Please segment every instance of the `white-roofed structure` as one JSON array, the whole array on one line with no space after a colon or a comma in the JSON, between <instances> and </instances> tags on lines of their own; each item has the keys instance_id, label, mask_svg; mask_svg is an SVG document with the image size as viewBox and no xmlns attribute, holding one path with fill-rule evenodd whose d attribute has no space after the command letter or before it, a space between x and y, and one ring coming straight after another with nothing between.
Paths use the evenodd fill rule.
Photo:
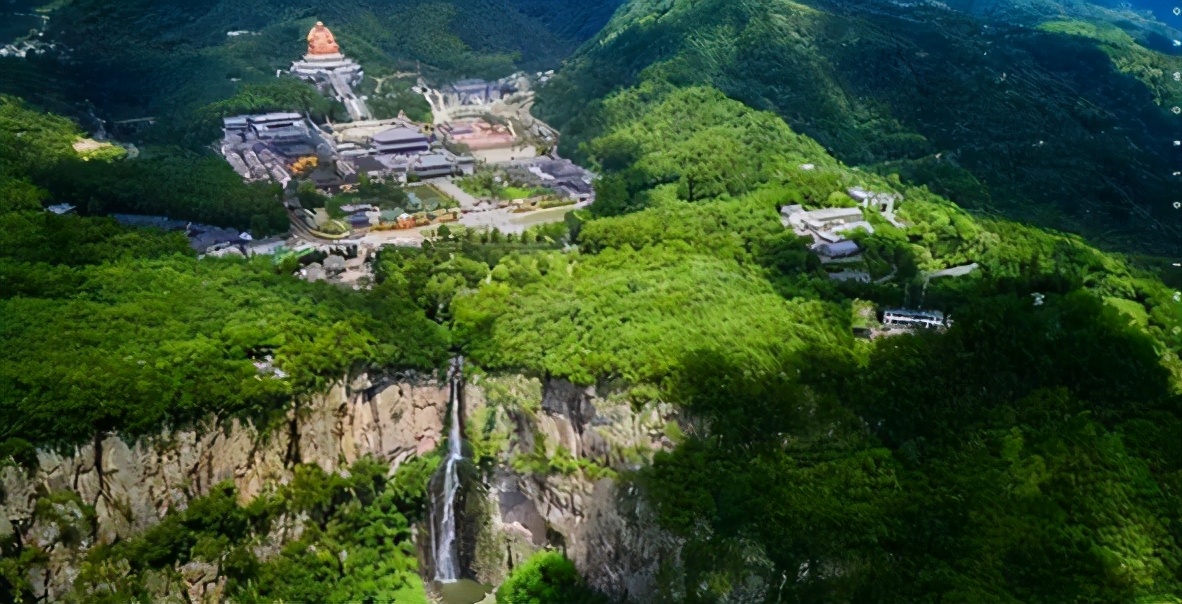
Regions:
<instances>
[{"instance_id":1,"label":"white-roofed structure","mask_svg":"<svg viewBox=\"0 0 1182 604\"><path fill-rule=\"evenodd\" d=\"M933 311L902 309L891 309L884 312L882 323L887 326L912 328L917 327L936 329L945 328L949 322L941 311Z\"/></svg>"}]
</instances>

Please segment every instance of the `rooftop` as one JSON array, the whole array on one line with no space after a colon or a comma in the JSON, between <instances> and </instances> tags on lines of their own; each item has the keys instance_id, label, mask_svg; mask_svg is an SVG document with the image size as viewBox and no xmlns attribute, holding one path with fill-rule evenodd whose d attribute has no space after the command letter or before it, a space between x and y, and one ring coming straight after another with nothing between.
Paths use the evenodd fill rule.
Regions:
<instances>
[{"instance_id":1,"label":"rooftop","mask_svg":"<svg viewBox=\"0 0 1182 604\"><path fill-rule=\"evenodd\" d=\"M867 221L861 220L836 226L830 230L834 233L839 233L861 229L865 230L867 233L872 234L875 232L873 226Z\"/></svg>"},{"instance_id":2,"label":"rooftop","mask_svg":"<svg viewBox=\"0 0 1182 604\"><path fill-rule=\"evenodd\" d=\"M426 136L416 129L407 127L396 127L378 133L373 136L373 143L390 143L416 141L426 141Z\"/></svg>"},{"instance_id":3,"label":"rooftop","mask_svg":"<svg viewBox=\"0 0 1182 604\"><path fill-rule=\"evenodd\" d=\"M861 251L860 247L854 242L850 240L841 240L831 243L825 243L814 246L814 249L824 256L836 258L857 254Z\"/></svg>"},{"instance_id":4,"label":"rooftop","mask_svg":"<svg viewBox=\"0 0 1182 604\"><path fill-rule=\"evenodd\" d=\"M843 218L853 217L855 216L861 218L863 214L862 210L858 208L822 208L824 209L813 210L806 213L809 218L822 221Z\"/></svg>"},{"instance_id":5,"label":"rooftop","mask_svg":"<svg viewBox=\"0 0 1182 604\"><path fill-rule=\"evenodd\" d=\"M300 113L289 112L277 112L271 113L247 116L248 121L255 124L260 124L279 121L294 121L303 119Z\"/></svg>"},{"instance_id":6,"label":"rooftop","mask_svg":"<svg viewBox=\"0 0 1182 604\"><path fill-rule=\"evenodd\" d=\"M938 324L948 325L946 318L943 312L931 310L893 309L884 310L883 317L883 323L889 324L904 323L922 323L931 326Z\"/></svg>"},{"instance_id":7,"label":"rooftop","mask_svg":"<svg viewBox=\"0 0 1182 604\"><path fill-rule=\"evenodd\" d=\"M385 165L375 157L371 156L362 156L354 158L352 160L358 171L366 173L386 171L389 168Z\"/></svg>"},{"instance_id":8,"label":"rooftop","mask_svg":"<svg viewBox=\"0 0 1182 604\"><path fill-rule=\"evenodd\" d=\"M419 169L425 169L447 167L453 166L451 160L442 154L424 154L419 157L416 167Z\"/></svg>"}]
</instances>

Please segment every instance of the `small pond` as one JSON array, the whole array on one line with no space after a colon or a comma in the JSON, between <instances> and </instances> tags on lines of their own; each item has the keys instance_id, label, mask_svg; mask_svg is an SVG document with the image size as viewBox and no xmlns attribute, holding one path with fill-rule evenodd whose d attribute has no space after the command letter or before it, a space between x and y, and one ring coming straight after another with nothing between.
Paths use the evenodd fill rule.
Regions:
<instances>
[{"instance_id":1,"label":"small pond","mask_svg":"<svg viewBox=\"0 0 1182 604\"><path fill-rule=\"evenodd\" d=\"M487 597L489 602L495 601L491 596L491 587L467 579L463 579L452 583L447 583L439 585L443 604L475 604L484 602Z\"/></svg>"}]
</instances>

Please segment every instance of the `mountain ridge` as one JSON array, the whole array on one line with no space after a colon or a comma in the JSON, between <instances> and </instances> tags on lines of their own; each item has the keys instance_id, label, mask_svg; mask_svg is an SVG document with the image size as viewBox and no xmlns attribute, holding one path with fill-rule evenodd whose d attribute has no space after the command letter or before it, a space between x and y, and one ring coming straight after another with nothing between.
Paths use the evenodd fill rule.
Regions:
<instances>
[{"instance_id":1,"label":"mountain ridge","mask_svg":"<svg viewBox=\"0 0 1182 604\"><path fill-rule=\"evenodd\" d=\"M656 2L636 0L622 7L601 34L581 47L540 95L537 112L565 133L564 152L573 153L600 131L599 101L616 89L652 78L680 85L708 84L755 108L775 112L848 163L927 185L967 207L1085 234L1113 248L1159 251L1182 237L1171 204L1175 190L1170 140L1176 124L1166 107L1182 98L1182 85L1169 80L1169 73L1182 67L1182 59L1146 49L1130 36L1100 35L1105 29L1082 30L1069 20L1057 30L1015 24L989 23L953 10L923 5L902 9L889 3L771 2Z\"/></svg>"}]
</instances>

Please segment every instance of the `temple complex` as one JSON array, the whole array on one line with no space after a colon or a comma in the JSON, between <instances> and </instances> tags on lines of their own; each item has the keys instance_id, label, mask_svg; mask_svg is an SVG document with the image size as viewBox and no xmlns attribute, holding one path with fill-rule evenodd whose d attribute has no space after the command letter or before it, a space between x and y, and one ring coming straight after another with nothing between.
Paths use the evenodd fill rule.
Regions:
<instances>
[{"instance_id":1,"label":"temple complex","mask_svg":"<svg viewBox=\"0 0 1182 604\"><path fill-rule=\"evenodd\" d=\"M360 83L364 75L361 66L341 53L340 47L331 31L321 22L317 22L307 35L307 52L302 59L293 63L291 73L296 76L309 81L344 104L353 120L361 120L370 119L371 115L364 101L353 92L353 87Z\"/></svg>"}]
</instances>

